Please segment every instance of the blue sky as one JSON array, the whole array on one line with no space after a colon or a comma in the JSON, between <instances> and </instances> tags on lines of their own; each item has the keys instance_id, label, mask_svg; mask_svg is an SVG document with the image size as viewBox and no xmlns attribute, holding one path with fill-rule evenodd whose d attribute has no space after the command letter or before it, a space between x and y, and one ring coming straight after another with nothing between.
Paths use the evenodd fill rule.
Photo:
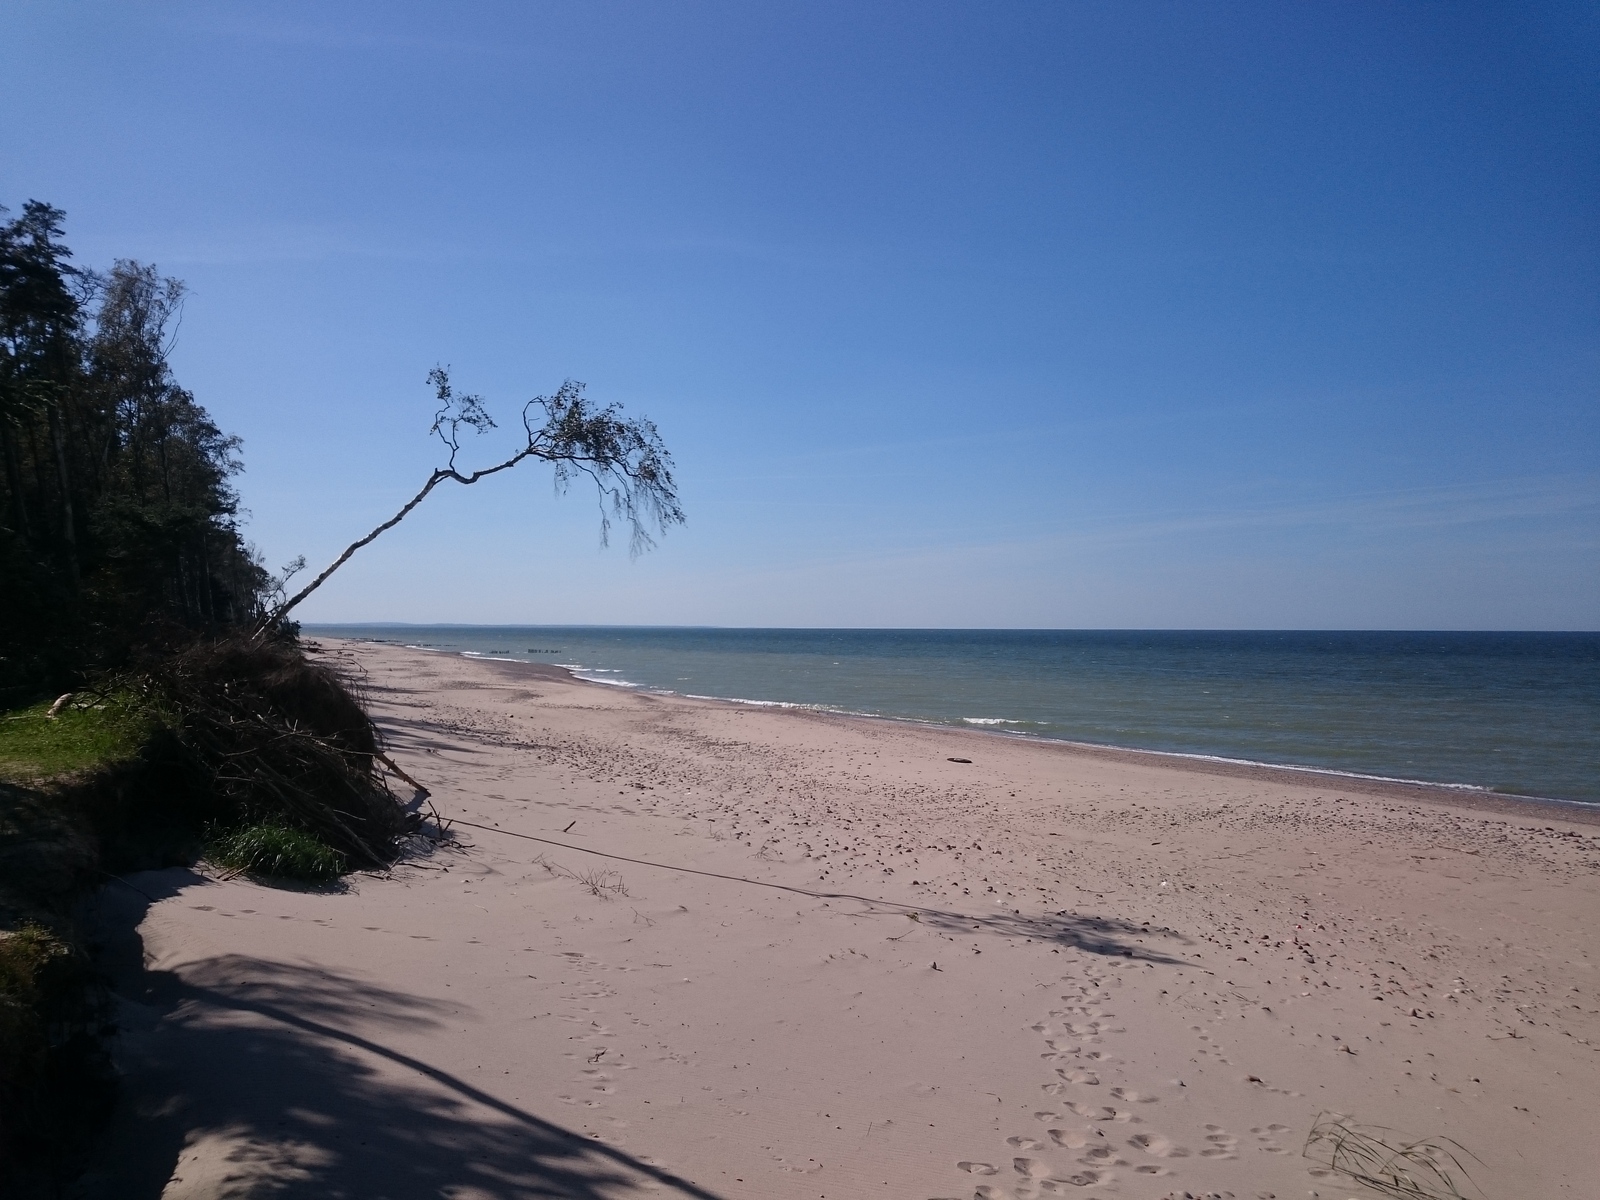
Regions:
<instances>
[{"instance_id":1,"label":"blue sky","mask_svg":"<svg viewBox=\"0 0 1600 1200\"><path fill-rule=\"evenodd\" d=\"M1600 17L1592 5L1429 3L60 4L14 0L0 12L8 69L0 79L0 203L40 197L63 207L80 261L149 260L192 286L174 362L180 378L246 446L249 533L271 562L326 559L394 510L434 465L426 371L443 362L503 418L569 376L657 422L677 459L689 522L643 559L599 549L593 504L532 471L437 499L358 557L302 609L305 619L866 626L1600 628Z\"/></svg>"}]
</instances>

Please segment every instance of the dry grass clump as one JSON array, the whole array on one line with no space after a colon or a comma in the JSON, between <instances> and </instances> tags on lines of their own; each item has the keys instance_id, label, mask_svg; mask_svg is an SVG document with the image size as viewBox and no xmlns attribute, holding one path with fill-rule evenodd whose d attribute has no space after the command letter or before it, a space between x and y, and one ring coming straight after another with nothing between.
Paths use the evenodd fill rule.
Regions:
<instances>
[{"instance_id":1,"label":"dry grass clump","mask_svg":"<svg viewBox=\"0 0 1600 1200\"><path fill-rule=\"evenodd\" d=\"M1309 1132L1304 1151L1305 1156L1381 1194L1407 1200L1469 1200L1470 1178L1459 1156L1472 1157L1462 1146L1447 1137L1406 1141L1385 1127L1356 1125L1347 1117L1335 1114L1322 1114Z\"/></svg>"},{"instance_id":2,"label":"dry grass clump","mask_svg":"<svg viewBox=\"0 0 1600 1200\"><path fill-rule=\"evenodd\" d=\"M594 869L587 871L573 873L572 878L596 897L607 900L629 894L620 874L602 869Z\"/></svg>"},{"instance_id":3,"label":"dry grass clump","mask_svg":"<svg viewBox=\"0 0 1600 1200\"><path fill-rule=\"evenodd\" d=\"M552 862L542 853L531 859L531 864L543 867L549 874L576 882L592 895L603 900L609 900L630 895L621 875L616 872L597 867L584 871L575 872L557 863Z\"/></svg>"}]
</instances>

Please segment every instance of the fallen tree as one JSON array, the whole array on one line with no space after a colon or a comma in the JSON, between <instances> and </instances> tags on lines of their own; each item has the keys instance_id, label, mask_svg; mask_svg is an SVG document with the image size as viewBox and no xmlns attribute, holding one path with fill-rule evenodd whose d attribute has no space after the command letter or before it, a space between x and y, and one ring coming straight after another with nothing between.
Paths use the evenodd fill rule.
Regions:
<instances>
[{"instance_id":1,"label":"fallen tree","mask_svg":"<svg viewBox=\"0 0 1600 1200\"><path fill-rule=\"evenodd\" d=\"M612 516L628 521L630 528L630 552L636 554L652 547L651 526L661 532L685 519L677 494L672 461L653 423L643 418L625 418L617 404L598 408L584 396L584 384L567 380L553 396L530 399L520 414L526 443L504 461L467 473L457 467L463 428L478 433L496 427L480 396L455 394L446 368L436 366L428 375L439 403L430 432L448 450L447 464L434 470L420 489L396 514L350 545L311 582L264 613L254 629L257 637L282 624L293 610L361 549L403 520L441 484L450 481L467 487L533 459L553 465L557 487L563 489L579 475L588 477L596 487L600 507L602 544L608 540ZM303 558L291 565L289 575L303 567Z\"/></svg>"}]
</instances>

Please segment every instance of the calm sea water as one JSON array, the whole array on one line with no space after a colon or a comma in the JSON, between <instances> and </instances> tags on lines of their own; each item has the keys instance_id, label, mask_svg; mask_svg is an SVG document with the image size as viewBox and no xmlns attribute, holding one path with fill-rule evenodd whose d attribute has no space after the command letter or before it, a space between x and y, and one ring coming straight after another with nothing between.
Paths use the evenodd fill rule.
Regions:
<instances>
[{"instance_id":1,"label":"calm sea water","mask_svg":"<svg viewBox=\"0 0 1600 1200\"><path fill-rule=\"evenodd\" d=\"M306 633L374 638L443 651L566 665L585 678L616 685L927 721L1024 735L1481 787L1522 794L1600 803L1600 633L1216 632L782 630L604 627L388 626L307 626Z\"/></svg>"}]
</instances>

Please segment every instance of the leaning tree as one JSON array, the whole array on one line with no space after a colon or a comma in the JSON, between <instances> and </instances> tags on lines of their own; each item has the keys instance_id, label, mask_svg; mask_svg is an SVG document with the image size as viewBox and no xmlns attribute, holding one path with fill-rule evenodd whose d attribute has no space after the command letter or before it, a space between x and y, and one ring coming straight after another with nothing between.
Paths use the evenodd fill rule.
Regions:
<instances>
[{"instance_id":1,"label":"leaning tree","mask_svg":"<svg viewBox=\"0 0 1600 1200\"><path fill-rule=\"evenodd\" d=\"M257 637L274 627L356 553L409 515L437 487L446 481L469 486L532 459L552 464L558 489L565 490L573 480L586 476L595 486L600 507L602 543L608 540L613 517L629 523L631 552L637 554L653 546L652 528L661 533L685 520L672 472L673 463L651 420L624 417L618 404L597 407L584 396L584 384L567 380L553 396L530 399L520 414L526 442L510 457L494 465L468 472L456 466L464 430L481 433L496 426L480 396L455 394L446 368L436 366L427 376L440 403L430 430L448 452L446 463L432 472L419 491L392 517L347 547L339 557L304 587L263 612L255 628ZM301 558L289 567L292 574L305 565Z\"/></svg>"}]
</instances>

